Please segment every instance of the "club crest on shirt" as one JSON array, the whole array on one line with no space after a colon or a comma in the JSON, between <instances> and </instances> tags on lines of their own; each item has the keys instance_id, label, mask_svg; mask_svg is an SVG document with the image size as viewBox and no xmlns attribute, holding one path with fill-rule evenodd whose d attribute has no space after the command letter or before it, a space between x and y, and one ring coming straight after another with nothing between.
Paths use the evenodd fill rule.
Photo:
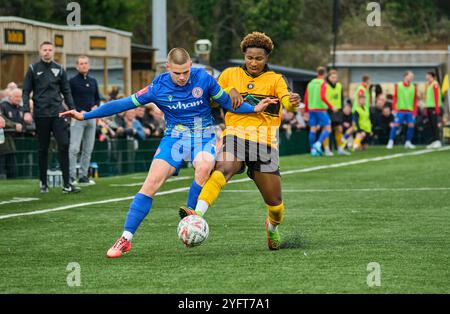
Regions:
<instances>
[{"instance_id":1,"label":"club crest on shirt","mask_svg":"<svg viewBox=\"0 0 450 314\"><path fill-rule=\"evenodd\" d=\"M60 72L60 69L58 69L52 68L51 70L53 73L56 78Z\"/></svg>"},{"instance_id":2,"label":"club crest on shirt","mask_svg":"<svg viewBox=\"0 0 450 314\"><path fill-rule=\"evenodd\" d=\"M247 86L248 89L250 90L254 88L254 84L253 83L249 83Z\"/></svg>"},{"instance_id":3,"label":"club crest on shirt","mask_svg":"<svg viewBox=\"0 0 450 314\"><path fill-rule=\"evenodd\" d=\"M197 99L202 97L203 95L203 91L200 87L196 87L192 90L192 94L196 99L197 97Z\"/></svg>"}]
</instances>

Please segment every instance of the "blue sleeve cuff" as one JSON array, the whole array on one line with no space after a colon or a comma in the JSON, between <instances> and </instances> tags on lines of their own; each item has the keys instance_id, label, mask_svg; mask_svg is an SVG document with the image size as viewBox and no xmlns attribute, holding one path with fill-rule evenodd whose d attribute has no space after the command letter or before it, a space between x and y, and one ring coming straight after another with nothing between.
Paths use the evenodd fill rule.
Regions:
<instances>
[{"instance_id":1,"label":"blue sleeve cuff","mask_svg":"<svg viewBox=\"0 0 450 314\"><path fill-rule=\"evenodd\" d=\"M243 103L240 107L233 111L231 99L229 95L221 89L219 93L211 98L216 102L222 107L228 111L235 113L245 114L248 113L255 113L254 107L250 104L246 102Z\"/></svg>"}]
</instances>

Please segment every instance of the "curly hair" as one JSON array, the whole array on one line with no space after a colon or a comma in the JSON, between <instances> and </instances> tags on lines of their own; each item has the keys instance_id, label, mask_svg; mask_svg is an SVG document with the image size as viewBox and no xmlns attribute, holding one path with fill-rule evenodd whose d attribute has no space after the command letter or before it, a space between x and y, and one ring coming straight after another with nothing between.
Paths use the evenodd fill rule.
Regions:
<instances>
[{"instance_id":1,"label":"curly hair","mask_svg":"<svg viewBox=\"0 0 450 314\"><path fill-rule=\"evenodd\" d=\"M274 48L274 45L270 37L265 34L266 33L256 32L252 32L244 37L244 38L241 42L240 46L243 53L244 52L245 53L248 48L260 48L265 50L267 54L270 54Z\"/></svg>"}]
</instances>

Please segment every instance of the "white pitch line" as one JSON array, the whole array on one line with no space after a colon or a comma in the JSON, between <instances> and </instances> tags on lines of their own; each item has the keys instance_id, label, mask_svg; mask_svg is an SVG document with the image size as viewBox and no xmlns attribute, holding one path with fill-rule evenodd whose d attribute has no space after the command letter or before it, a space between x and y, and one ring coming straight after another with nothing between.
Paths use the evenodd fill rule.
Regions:
<instances>
[{"instance_id":1,"label":"white pitch line","mask_svg":"<svg viewBox=\"0 0 450 314\"><path fill-rule=\"evenodd\" d=\"M14 203L18 203L34 201L39 200L39 198L30 198L14 197L14 198L8 201L4 201L0 202L0 205L2 205Z\"/></svg>"},{"instance_id":2,"label":"white pitch line","mask_svg":"<svg viewBox=\"0 0 450 314\"><path fill-rule=\"evenodd\" d=\"M122 184L110 184L110 187L130 187L139 186L143 185L144 182L138 182L140 183ZM173 182L186 180L193 179L193 177L187 176L185 177L177 177L168 179L166 182Z\"/></svg>"},{"instance_id":3,"label":"white pitch line","mask_svg":"<svg viewBox=\"0 0 450 314\"><path fill-rule=\"evenodd\" d=\"M402 157L419 155L441 151L449 150L450 147L444 147L444 148L433 150L423 150L406 153L401 153L379 157L369 158L352 161L307 168L287 171L281 173L282 175L286 175L316 171L326 169L336 168L360 164L376 161L380 161ZM94 205L130 200L134 198L134 195L129 197L119 198L93 202L83 203L71 205L50 209L21 213L12 214L0 216L0 220L16 217L42 214L70 209L73 208L84 207ZM190 187L186 187L182 188L174 189L156 193L156 196L161 195L165 195L188 191ZM233 180L228 183L229 184L238 183L251 181L250 177L245 179Z\"/></svg>"},{"instance_id":4,"label":"white pitch line","mask_svg":"<svg viewBox=\"0 0 450 314\"><path fill-rule=\"evenodd\" d=\"M394 192L425 191L450 191L450 187L424 187L422 188L371 188L349 189L298 189L294 190L290 189L283 189L282 192L285 193L315 193L338 192ZM230 193L250 193L252 192L259 193L259 190L256 189L252 190L224 190L221 192Z\"/></svg>"}]
</instances>

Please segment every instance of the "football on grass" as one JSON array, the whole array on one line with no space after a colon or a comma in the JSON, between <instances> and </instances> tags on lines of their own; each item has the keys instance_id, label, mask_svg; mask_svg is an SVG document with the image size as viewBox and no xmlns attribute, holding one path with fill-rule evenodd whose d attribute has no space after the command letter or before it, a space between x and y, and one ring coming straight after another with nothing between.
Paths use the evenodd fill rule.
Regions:
<instances>
[{"instance_id":1,"label":"football on grass","mask_svg":"<svg viewBox=\"0 0 450 314\"><path fill-rule=\"evenodd\" d=\"M184 218L180 221L177 229L177 233L179 238L183 243L187 247L194 247L199 245L205 241L208 237L209 231L209 227L205 219L197 215L191 215Z\"/></svg>"}]
</instances>

